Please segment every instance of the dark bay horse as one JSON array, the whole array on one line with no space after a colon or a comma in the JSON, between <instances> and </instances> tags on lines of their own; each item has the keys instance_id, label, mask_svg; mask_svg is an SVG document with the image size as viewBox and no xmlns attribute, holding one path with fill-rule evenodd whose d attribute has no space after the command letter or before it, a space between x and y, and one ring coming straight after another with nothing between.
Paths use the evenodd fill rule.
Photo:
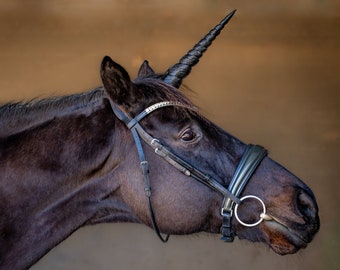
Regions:
<instances>
[{"instance_id":1,"label":"dark bay horse","mask_svg":"<svg viewBox=\"0 0 340 270\"><path fill-rule=\"evenodd\" d=\"M180 61L163 74L155 74L147 62L143 63L135 80L131 80L125 69L108 57L104 58L101 67L103 86L86 93L21 103L3 105L0 109L0 269L27 269L51 249L82 226L106 222L129 222L142 223L153 228L162 241L167 241L165 234L189 234L201 231L221 233L224 241L231 242L235 236L255 242L263 242L282 255L297 252L311 241L319 228L318 207L312 191L303 182L267 156L266 150L259 146L245 144L203 117L186 96L178 90L183 80L234 13L232 12L195 45Z\"/></svg>"}]
</instances>

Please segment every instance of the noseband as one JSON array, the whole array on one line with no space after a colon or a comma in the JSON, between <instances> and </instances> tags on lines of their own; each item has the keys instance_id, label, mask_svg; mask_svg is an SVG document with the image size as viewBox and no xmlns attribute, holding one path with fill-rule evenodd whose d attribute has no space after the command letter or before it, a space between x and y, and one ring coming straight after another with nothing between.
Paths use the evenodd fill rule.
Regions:
<instances>
[{"instance_id":1,"label":"noseband","mask_svg":"<svg viewBox=\"0 0 340 270\"><path fill-rule=\"evenodd\" d=\"M221 208L221 213L223 220L221 228L222 240L226 242L232 242L235 235L231 225L231 219L235 211L235 217L242 225L250 227L258 225L266 217L266 209L262 200L256 196L252 195L245 196L241 198L239 196L250 178L263 159L267 155L267 151L263 147L256 145L248 145L238 165L230 183L228 189L211 176L206 174L193 166L189 163L173 153L161 144L160 141L154 138L143 129L138 122L152 112L158 109L170 106L182 107L192 110L196 109L191 106L177 102L167 101L157 103L147 108L133 119L119 109L117 105L110 101L111 106L114 113L131 131L135 142L140 160L141 168L145 184L145 193L148 200L148 206L152 225L157 235L163 242L167 242L169 235L163 237L160 232L156 222L154 213L151 202L151 189L149 177L149 171L148 162L145 156L140 138L147 144L153 148L156 154L160 156L177 169L187 176L192 177L212 189L222 194L224 198ZM238 207L245 199L253 199L257 200L261 203L263 210L258 221L251 224L243 222L238 215Z\"/></svg>"}]
</instances>

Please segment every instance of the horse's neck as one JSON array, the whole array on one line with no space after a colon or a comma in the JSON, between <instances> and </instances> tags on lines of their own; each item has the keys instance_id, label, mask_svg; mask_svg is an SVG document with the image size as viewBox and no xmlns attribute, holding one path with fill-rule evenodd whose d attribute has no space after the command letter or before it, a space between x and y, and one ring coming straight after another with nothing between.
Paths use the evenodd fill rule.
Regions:
<instances>
[{"instance_id":1,"label":"horse's neck","mask_svg":"<svg viewBox=\"0 0 340 270\"><path fill-rule=\"evenodd\" d=\"M127 206L114 193L121 183L115 177L115 168L121 161L119 149L114 149L114 141L119 139L119 131L113 127L119 124L111 112L107 100L103 99L89 113L89 108L79 109L73 113L66 113L44 123L36 125L32 128L0 140L0 269L25 269L78 228L84 224L100 222L108 209L116 209L116 216L111 220L120 219L134 221Z\"/></svg>"}]
</instances>

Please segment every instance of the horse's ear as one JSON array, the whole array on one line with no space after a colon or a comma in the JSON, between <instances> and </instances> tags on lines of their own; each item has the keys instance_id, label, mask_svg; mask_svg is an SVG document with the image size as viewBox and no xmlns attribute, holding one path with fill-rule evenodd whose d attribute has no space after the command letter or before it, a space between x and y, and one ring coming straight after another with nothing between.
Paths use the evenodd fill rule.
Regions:
<instances>
[{"instance_id":1,"label":"horse's ear","mask_svg":"<svg viewBox=\"0 0 340 270\"><path fill-rule=\"evenodd\" d=\"M121 66L115 62L109 57L105 56L102 61L100 74L101 74L102 81L106 92L111 99L118 104L129 104L133 93L132 93L134 86L126 70Z\"/></svg>"},{"instance_id":2,"label":"horse's ear","mask_svg":"<svg viewBox=\"0 0 340 270\"><path fill-rule=\"evenodd\" d=\"M151 68L147 60L144 60L144 61L141 66L138 72L138 78L143 78L148 77L155 74L154 70Z\"/></svg>"}]
</instances>

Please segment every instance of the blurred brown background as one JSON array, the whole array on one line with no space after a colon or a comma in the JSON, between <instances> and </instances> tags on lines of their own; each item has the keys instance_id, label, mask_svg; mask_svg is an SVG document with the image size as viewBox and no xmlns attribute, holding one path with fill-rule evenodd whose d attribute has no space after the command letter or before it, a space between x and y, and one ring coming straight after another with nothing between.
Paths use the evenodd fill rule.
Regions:
<instances>
[{"instance_id":1,"label":"blurred brown background","mask_svg":"<svg viewBox=\"0 0 340 270\"><path fill-rule=\"evenodd\" d=\"M217 235L200 234L192 236L171 237L168 244L161 243L152 230L142 225L128 224L106 224L83 228L54 249L31 269L57 269L164 269L291 269L340 269L339 197L340 103L340 2L336 0L287 0L281 1L261 0L257 1L181 0L170 1L150 0L145 1L93 0L58 1L0 0L0 102L66 94L88 90L100 84L99 65L103 56L108 55L125 67L134 78L142 60L148 59L155 70L161 72L174 63L212 27L230 11L237 7L238 12L184 83L196 92L191 97L209 118L245 142L262 144L268 148L271 156L304 180L314 191L319 203L321 220L321 230L309 247L295 255L281 257L262 245L237 240L232 244L222 243Z\"/></svg>"}]
</instances>

